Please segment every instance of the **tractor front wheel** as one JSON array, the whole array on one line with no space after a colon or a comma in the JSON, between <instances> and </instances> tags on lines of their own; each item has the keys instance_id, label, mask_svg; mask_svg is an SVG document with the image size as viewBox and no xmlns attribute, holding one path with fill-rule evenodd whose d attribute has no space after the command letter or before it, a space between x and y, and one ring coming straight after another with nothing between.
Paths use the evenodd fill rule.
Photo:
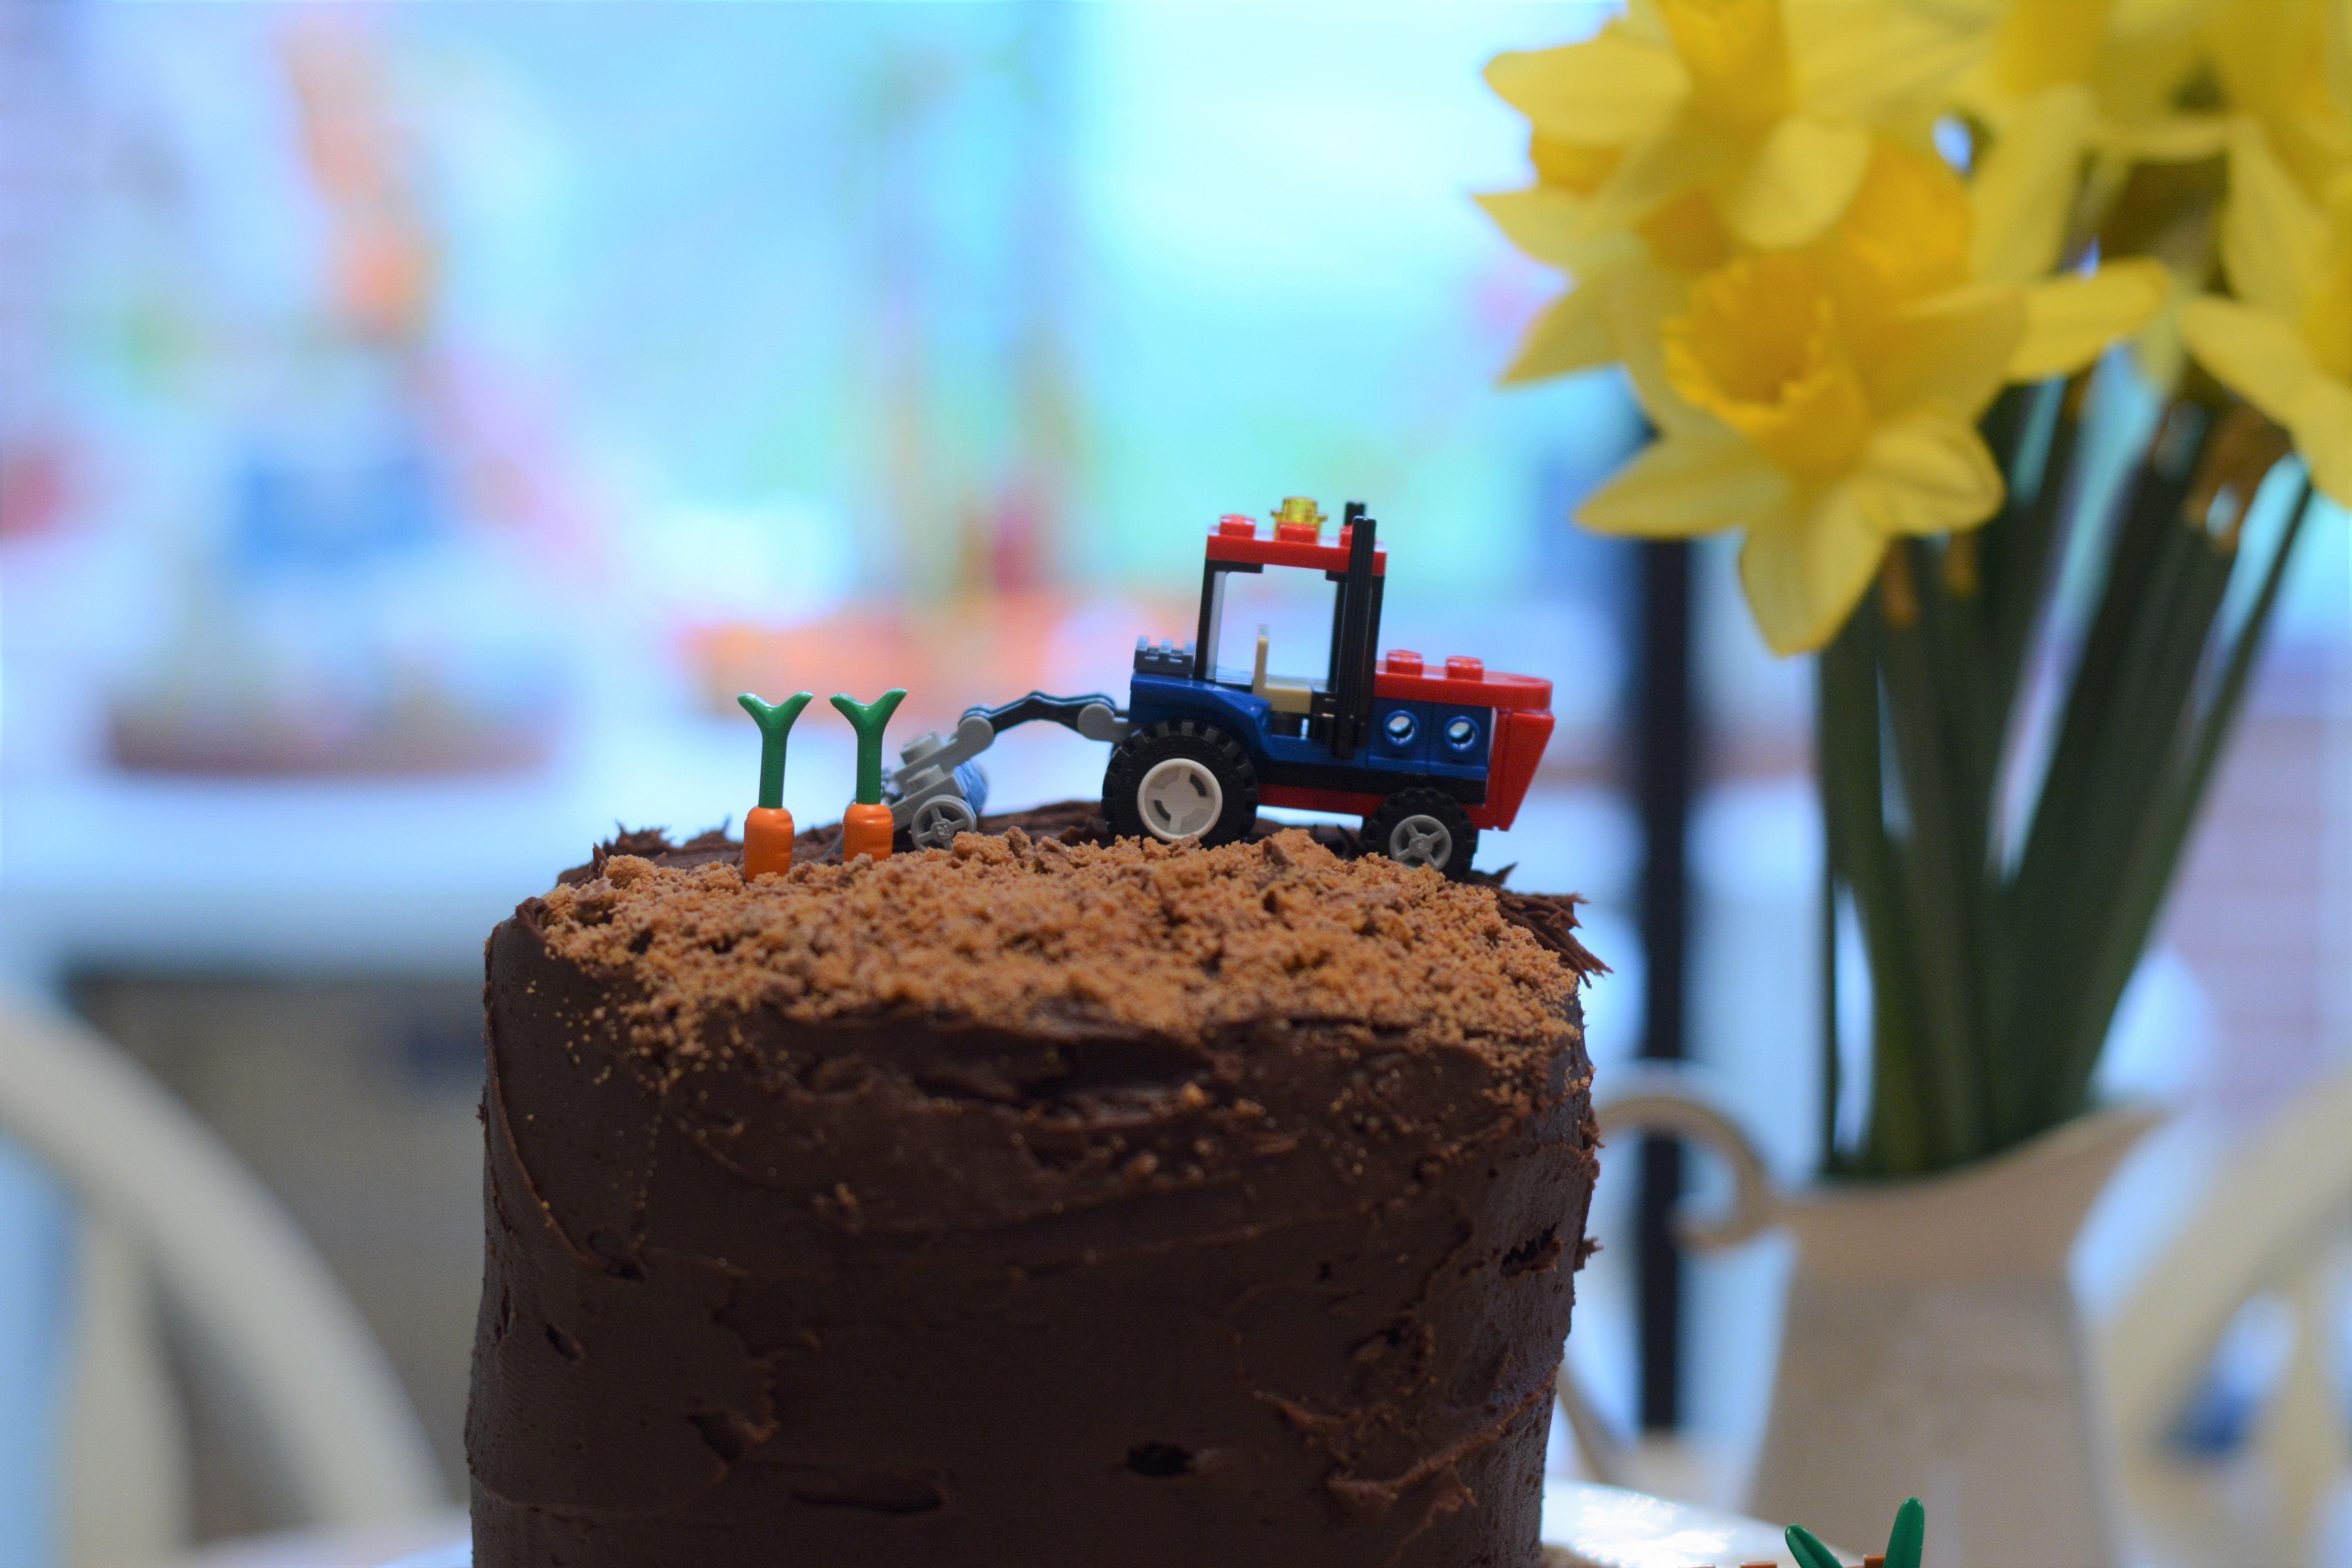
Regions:
<instances>
[{"instance_id":1,"label":"tractor front wheel","mask_svg":"<svg viewBox=\"0 0 2352 1568\"><path fill-rule=\"evenodd\" d=\"M1403 789L1387 797L1364 821L1363 842L1366 852L1381 854L1402 866L1433 868L1450 879L1462 880L1470 869L1479 835L1461 804L1442 791L1425 786Z\"/></svg>"},{"instance_id":2,"label":"tractor front wheel","mask_svg":"<svg viewBox=\"0 0 2352 1568\"><path fill-rule=\"evenodd\" d=\"M1169 842L1196 837L1203 846L1212 847L1242 839L1256 820L1258 787L1254 766L1239 744L1216 728L1191 721L1155 723L1131 735L1113 751L1103 783L1103 806L1115 832L1121 837L1151 837Z\"/></svg>"}]
</instances>

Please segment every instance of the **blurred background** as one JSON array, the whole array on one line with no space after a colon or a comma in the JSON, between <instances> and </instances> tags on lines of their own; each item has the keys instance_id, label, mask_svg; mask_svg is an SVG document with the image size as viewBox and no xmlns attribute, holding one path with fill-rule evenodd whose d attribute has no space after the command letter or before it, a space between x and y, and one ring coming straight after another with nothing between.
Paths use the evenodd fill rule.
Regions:
<instances>
[{"instance_id":1,"label":"blurred background","mask_svg":"<svg viewBox=\"0 0 2352 1568\"><path fill-rule=\"evenodd\" d=\"M1526 182L1524 124L1478 81L1489 57L1588 34L1595 6L541 5L162 5L0 0L0 979L95 1024L215 1131L296 1218L385 1346L455 1497L478 1258L479 946L492 924L621 824L697 832L751 805L758 742L733 693L910 688L896 740L1029 689L1123 690L1134 637L1188 635L1203 530L1293 494L1368 501L1391 552L1386 642L1552 678L1560 728L1518 826L1479 847L1517 887L1588 894L1595 1058L1689 1054L1727 1074L1793 1181L1814 1150L1818 830L1808 779L1810 668L1764 653L1717 547L1690 556L1686 801L1643 800L1640 737L1658 718L1657 628L1634 548L1574 532L1575 502L1643 439L1639 415L1608 374L1501 394L1492 381L1556 279L1512 253L1468 198ZM2187 1112L2126 1171L2077 1259L2088 1300L2117 1300L2231 1143L2347 1057L2352 1016L2352 530L2310 529L2247 720L2160 942L2118 1025L2112 1082ZM1609 1415L1654 1436L1662 1486L1729 1498L1759 1429L1777 1328L1775 1243L1684 1266L1665 1308L1636 1301L1632 1184L1605 1181L1571 1350ZM49 1568L72 1555L56 1505L84 1268L78 1200L41 1163L0 1142L0 1566ZM189 1521L205 1540L283 1522L200 1377L184 1376ZM987 759L997 808L1096 793L1101 748L1040 726L1011 734ZM832 819L850 793L850 732L827 717L797 734L786 802L803 824ZM2231 1403L2282 1363L2255 1325L2231 1342L2198 1442L2226 1449ZM1280 648L1314 641L1320 602L1255 605ZM1664 854L1687 902L1666 936L1637 890ZM1647 1039L1657 973L1679 1002L1674 1050Z\"/></svg>"}]
</instances>

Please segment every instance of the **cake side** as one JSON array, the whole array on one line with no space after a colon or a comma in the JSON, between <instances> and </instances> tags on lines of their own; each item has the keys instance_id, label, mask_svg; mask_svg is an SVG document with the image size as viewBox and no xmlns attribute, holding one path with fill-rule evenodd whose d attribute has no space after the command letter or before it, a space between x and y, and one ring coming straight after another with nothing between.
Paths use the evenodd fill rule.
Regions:
<instances>
[{"instance_id":1,"label":"cake side","mask_svg":"<svg viewBox=\"0 0 2352 1568\"><path fill-rule=\"evenodd\" d=\"M489 943L488 1258L468 1437L483 1568L529 1563L1129 1562L1532 1563L1549 1376L1565 1333L1593 1164L1571 920L1564 907L1332 856L1298 835L1202 853L966 838L969 852L769 878L749 887L724 863L664 868L627 857L520 911Z\"/></svg>"}]
</instances>

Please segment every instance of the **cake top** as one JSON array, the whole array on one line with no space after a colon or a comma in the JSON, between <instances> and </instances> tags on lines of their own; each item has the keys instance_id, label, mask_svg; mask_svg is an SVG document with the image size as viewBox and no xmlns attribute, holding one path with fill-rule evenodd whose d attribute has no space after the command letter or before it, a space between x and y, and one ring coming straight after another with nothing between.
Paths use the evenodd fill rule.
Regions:
<instances>
[{"instance_id":1,"label":"cake top","mask_svg":"<svg viewBox=\"0 0 2352 1568\"><path fill-rule=\"evenodd\" d=\"M1186 1041L1265 1018L1365 1026L1430 1041L1546 1048L1567 1029L1576 982L1595 966L1573 940L1566 902L1522 899L1373 858L1345 860L1300 830L1212 849L1125 840L1104 846L1030 837L1015 827L1001 837L967 834L953 847L841 865L808 863L749 882L727 861L672 868L627 853L602 857L598 873L553 889L532 913L551 952L621 984L629 1034L642 1048L692 1054L705 1047L704 1025L764 1007L801 1021L915 1015L1033 1033L1146 1032Z\"/></svg>"}]
</instances>

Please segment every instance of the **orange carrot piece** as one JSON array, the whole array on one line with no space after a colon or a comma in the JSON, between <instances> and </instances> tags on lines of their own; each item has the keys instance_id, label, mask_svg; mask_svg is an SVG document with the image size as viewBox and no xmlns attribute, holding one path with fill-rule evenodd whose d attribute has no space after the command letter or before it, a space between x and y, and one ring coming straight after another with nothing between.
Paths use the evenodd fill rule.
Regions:
<instances>
[{"instance_id":1,"label":"orange carrot piece","mask_svg":"<svg viewBox=\"0 0 2352 1568\"><path fill-rule=\"evenodd\" d=\"M891 855L895 826L890 810L887 805L868 804L851 804L845 808L842 851L845 863L865 854L877 860Z\"/></svg>"},{"instance_id":2,"label":"orange carrot piece","mask_svg":"<svg viewBox=\"0 0 2352 1568\"><path fill-rule=\"evenodd\" d=\"M745 819L743 875L748 879L769 873L783 873L791 870L795 833L793 819L789 810L780 807L752 807Z\"/></svg>"}]
</instances>

